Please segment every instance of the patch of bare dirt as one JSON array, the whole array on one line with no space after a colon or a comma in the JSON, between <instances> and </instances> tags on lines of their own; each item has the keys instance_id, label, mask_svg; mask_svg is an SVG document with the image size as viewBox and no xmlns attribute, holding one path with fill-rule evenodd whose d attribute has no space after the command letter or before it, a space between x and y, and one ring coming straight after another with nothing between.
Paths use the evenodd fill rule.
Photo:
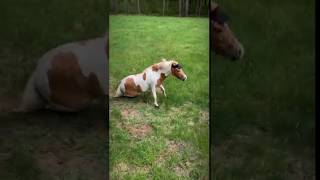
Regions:
<instances>
[{"instance_id":1,"label":"patch of bare dirt","mask_svg":"<svg viewBox=\"0 0 320 180\"><path fill-rule=\"evenodd\" d=\"M134 172L135 173L142 173L146 174L150 172L151 168L149 166L145 166L139 167L132 164L127 164L123 162L121 162L119 163L114 166L112 171L115 172L117 172L118 175L120 175L120 177L123 177L123 175ZM118 178L121 179L123 178Z\"/></svg>"},{"instance_id":2,"label":"patch of bare dirt","mask_svg":"<svg viewBox=\"0 0 320 180\"><path fill-rule=\"evenodd\" d=\"M128 127L128 131L135 137L140 138L142 138L148 135L152 132L152 127L148 125L140 125L142 126L134 127Z\"/></svg>"},{"instance_id":3,"label":"patch of bare dirt","mask_svg":"<svg viewBox=\"0 0 320 180\"><path fill-rule=\"evenodd\" d=\"M115 171L120 172L127 172L129 170L129 166L125 163L121 162L122 163L117 164L114 168Z\"/></svg>"},{"instance_id":4,"label":"patch of bare dirt","mask_svg":"<svg viewBox=\"0 0 320 180\"><path fill-rule=\"evenodd\" d=\"M175 168L173 169L177 176L181 176L188 177L189 173L189 170L187 168L179 166L175 166L177 167L173 167Z\"/></svg>"},{"instance_id":5,"label":"patch of bare dirt","mask_svg":"<svg viewBox=\"0 0 320 180\"><path fill-rule=\"evenodd\" d=\"M135 118L139 118L141 117L141 113L138 111L134 109L130 108L124 108L121 112L122 117L126 118L124 119Z\"/></svg>"},{"instance_id":6,"label":"patch of bare dirt","mask_svg":"<svg viewBox=\"0 0 320 180\"><path fill-rule=\"evenodd\" d=\"M174 153L181 151L185 146L182 142L172 141L168 141L166 142L167 144L167 152L171 154Z\"/></svg>"},{"instance_id":7,"label":"patch of bare dirt","mask_svg":"<svg viewBox=\"0 0 320 180\"><path fill-rule=\"evenodd\" d=\"M118 127L124 129L129 132L132 136L136 138L141 139L151 134L153 130L153 127L147 124L140 124L132 126L133 125L128 125L120 124L122 125L118 125Z\"/></svg>"}]
</instances>

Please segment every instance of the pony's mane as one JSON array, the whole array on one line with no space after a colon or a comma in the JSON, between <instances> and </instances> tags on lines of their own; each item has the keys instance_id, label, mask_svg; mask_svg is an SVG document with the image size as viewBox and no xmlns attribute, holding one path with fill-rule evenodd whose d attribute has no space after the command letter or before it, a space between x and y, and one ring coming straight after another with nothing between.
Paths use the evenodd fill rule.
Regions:
<instances>
[{"instance_id":1,"label":"pony's mane","mask_svg":"<svg viewBox=\"0 0 320 180\"><path fill-rule=\"evenodd\" d=\"M162 58L160 62L157 64L162 67L167 67L168 65L172 66L170 65L174 63L176 64L179 64L177 61L172 59L173 60L169 60Z\"/></svg>"}]
</instances>

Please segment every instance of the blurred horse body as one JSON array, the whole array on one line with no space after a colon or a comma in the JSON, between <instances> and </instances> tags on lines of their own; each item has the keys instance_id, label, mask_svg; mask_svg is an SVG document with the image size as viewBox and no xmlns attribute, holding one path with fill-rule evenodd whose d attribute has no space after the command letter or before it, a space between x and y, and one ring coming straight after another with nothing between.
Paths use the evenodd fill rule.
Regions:
<instances>
[{"instance_id":1,"label":"blurred horse body","mask_svg":"<svg viewBox=\"0 0 320 180\"><path fill-rule=\"evenodd\" d=\"M25 88L20 106L15 110L19 112L26 112L44 108L60 111L65 111L69 112L78 111L87 107L94 100L108 95L108 75L107 71L108 67L108 35L106 34L105 36L84 41L68 43L57 47L44 54L39 60L36 68L29 79Z\"/></svg>"}]
</instances>

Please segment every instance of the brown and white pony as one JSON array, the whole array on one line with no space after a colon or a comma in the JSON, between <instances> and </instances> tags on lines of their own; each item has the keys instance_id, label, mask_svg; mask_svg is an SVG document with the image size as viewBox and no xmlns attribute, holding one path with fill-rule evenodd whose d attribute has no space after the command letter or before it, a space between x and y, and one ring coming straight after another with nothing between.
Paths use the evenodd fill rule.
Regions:
<instances>
[{"instance_id":1,"label":"brown and white pony","mask_svg":"<svg viewBox=\"0 0 320 180\"><path fill-rule=\"evenodd\" d=\"M241 59L244 55L244 50L243 46L237 39L234 34L231 30L227 22L228 21L228 17L221 9L217 3L212 2L211 4L210 11L210 34L211 32L210 41L210 45L214 52L221 55L231 58L233 60Z\"/></svg>"},{"instance_id":2,"label":"brown and white pony","mask_svg":"<svg viewBox=\"0 0 320 180\"><path fill-rule=\"evenodd\" d=\"M164 96L166 97L166 94L164 86L164 81L170 74L181 80L185 81L187 78L187 76L182 69L181 64L174 60L170 60L162 59L162 61L145 68L143 72L137 74L126 76L128 77L123 78L118 86L116 93L114 97L119 97L123 96L130 97L135 97L148 90L151 89L152 94L154 99L154 106L159 107L157 100L156 88L160 88Z\"/></svg>"},{"instance_id":3,"label":"brown and white pony","mask_svg":"<svg viewBox=\"0 0 320 180\"><path fill-rule=\"evenodd\" d=\"M108 34L106 34L102 37L91 39L86 41L74 42L61 45L47 52L39 59L36 67L28 81L24 91L20 106L14 111L21 112L26 112L46 108L53 110L70 112L82 110L92 103L92 101L99 98L108 96Z\"/></svg>"}]
</instances>

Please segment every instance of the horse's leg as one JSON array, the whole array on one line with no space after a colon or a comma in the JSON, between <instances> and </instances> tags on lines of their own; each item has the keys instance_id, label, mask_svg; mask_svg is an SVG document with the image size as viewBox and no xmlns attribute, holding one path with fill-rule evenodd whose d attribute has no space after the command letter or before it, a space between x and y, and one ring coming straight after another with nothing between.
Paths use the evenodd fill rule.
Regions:
<instances>
[{"instance_id":1,"label":"horse's leg","mask_svg":"<svg viewBox=\"0 0 320 180\"><path fill-rule=\"evenodd\" d=\"M163 86L161 83L160 88L162 91L165 97L167 97L164 86Z\"/></svg>"},{"instance_id":2,"label":"horse's leg","mask_svg":"<svg viewBox=\"0 0 320 180\"><path fill-rule=\"evenodd\" d=\"M160 107L159 106L157 102L156 88L157 87L153 84L151 87L151 89L154 99L154 104L156 107Z\"/></svg>"}]
</instances>

